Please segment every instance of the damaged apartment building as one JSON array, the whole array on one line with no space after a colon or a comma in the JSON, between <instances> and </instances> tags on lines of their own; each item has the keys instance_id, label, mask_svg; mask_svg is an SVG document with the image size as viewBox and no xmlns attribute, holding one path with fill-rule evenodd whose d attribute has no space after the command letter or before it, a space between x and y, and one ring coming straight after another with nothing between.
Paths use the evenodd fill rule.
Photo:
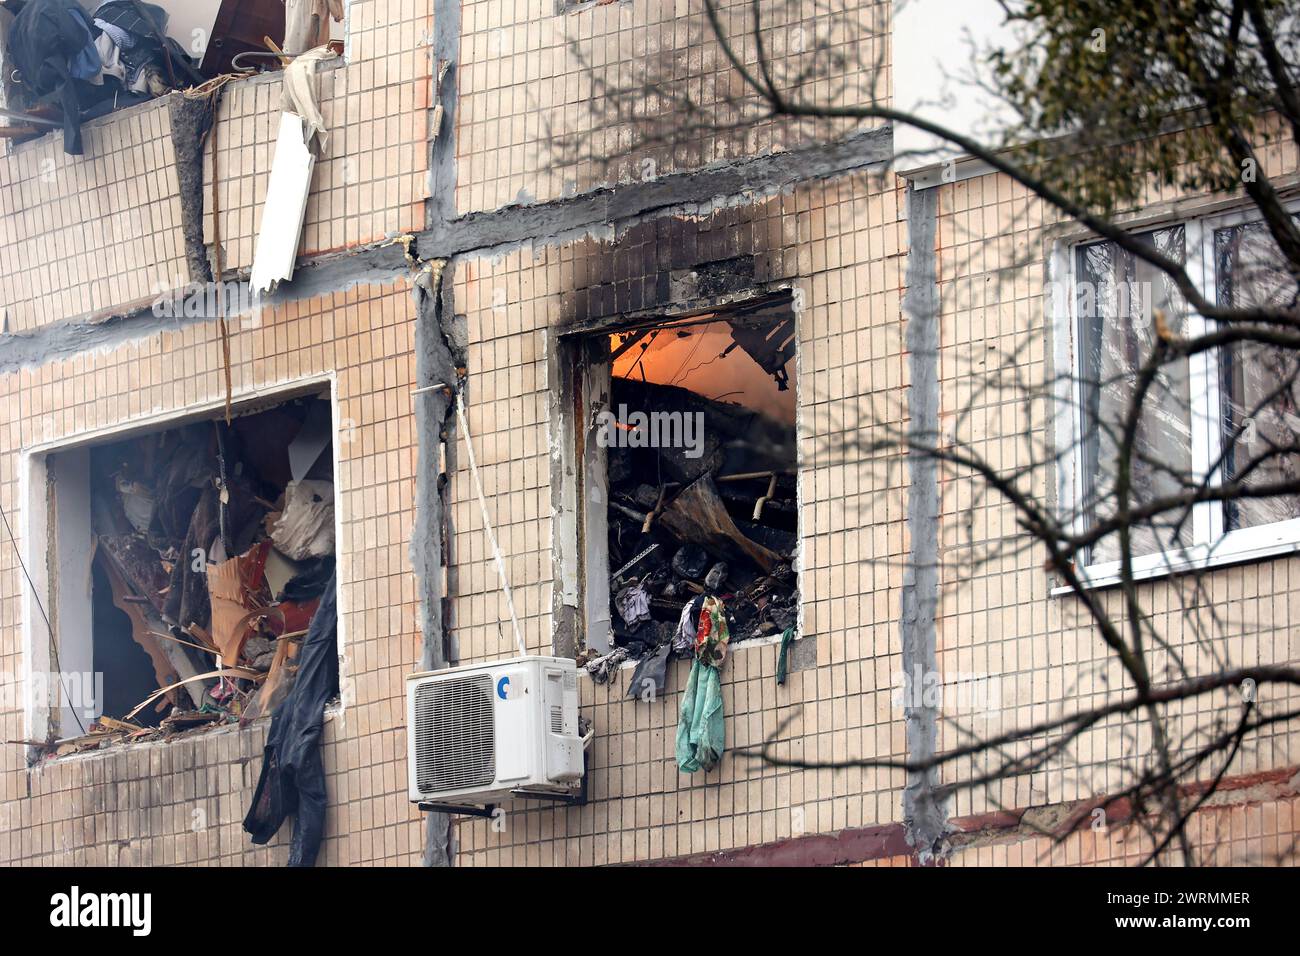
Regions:
<instances>
[{"instance_id":1,"label":"damaged apartment building","mask_svg":"<svg viewBox=\"0 0 1300 956\"><path fill-rule=\"evenodd\" d=\"M647 63L675 63L688 83L725 86L728 69L697 3L415 0L5 0L1 14L0 299L0 862L28 864L252 864L979 863L1126 859L1121 829L1052 842L1020 815L1096 795L1079 781L1026 775L942 802L901 772L850 765L860 756L905 761L955 744L937 709L897 704L899 673L981 673L1003 682L988 727L1031 714L1074 676L1083 629L1034 562L985 567L963 597L940 588L951 490L903 455L884 468L864 467L860 406L879 399L895 425L938 423L972 397L949 360L1011 335L973 291L1052 225L1018 185L968 162L953 176L894 160L902 132L882 123L830 138L802 129L704 137L693 151L637 144L599 102L602 89L648 76ZM1199 839L1248 860L1295 819L1295 769L1254 767L1249 799L1223 801ZM926 80L925 20L895 18L889 0L845 4L880 59L884 89ZM532 679L543 762L531 764L493 708L525 704ZM789 30L818 31L821 4L772 5ZM956 247L984 249L971 275L952 274ZM786 764L752 757L776 738ZM1026 310L1038 275L1013 284Z\"/></svg>"}]
</instances>

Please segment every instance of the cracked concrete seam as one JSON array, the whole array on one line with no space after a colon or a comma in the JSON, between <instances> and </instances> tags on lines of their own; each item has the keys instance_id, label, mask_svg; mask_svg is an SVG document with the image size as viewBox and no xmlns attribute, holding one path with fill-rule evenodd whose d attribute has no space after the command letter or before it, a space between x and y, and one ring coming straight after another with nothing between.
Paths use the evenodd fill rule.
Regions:
<instances>
[{"instance_id":1,"label":"cracked concrete seam","mask_svg":"<svg viewBox=\"0 0 1300 956\"><path fill-rule=\"evenodd\" d=\"M187 292L204 293L204 284L195 282L171 295L164 294L114 310L92 313L38 327L34 330L0 334L0 376L88 352L108 351L120 345L157 335L215 321L215 315L206 310L194 315L185 315L184 303ZM343 254L333 254L299 265L292 282L282 284L274 293L262 297L258 305L265 309L289 302L347 290L363 284L389 284L412 271L401 245L388 240ZM223 282L238 285L238 292L227 296L227 302L251 302L247 279L230 276ZM229 318L238 319L241 313L232 308L227 310Z\"/></svg>"},{"instance_id":2,"label":"cracked concrete seam","mask_svg":"<svg viewBox=\"0 0 1300 956\"><path fill-rule=\"evenodd\" d=\"M938 364L940 298L935 250L937 218L937 190L919 190L909 185L907 196L908 245L907 290L902 305L907 316L906 341L911 372L908 399L911 439L925 447L938 439L940 398ZM936 672L936 624L939 590L939 497L936 460L922 449L908 452L909 478L907 517L911 551L905 571L900 616L903 668L915 687L925 686L925 677ZM906 837L923 865L946 855L947 801L936 794L940 776L935 767L923 773L910 773L902 796ZM930 760L937 750L938 707L907 693L904 710L907 753L910 761Z\"/></svg>"},{"instance_id":3,"label":"cracked concrete seam","mask_svg":"<svg viewBox=\"0 0 1300 956\"><path fill-rule=\"evenodd\" d=\"M415 340L417 392L413 396L418 460L416 482L416 519L409 543L409 555L416 580L422 640L420 670L435 670L451 664L449 600L442 592L442 569L445 563L444 548L451 544L450 516L441 455L445 447L447 473L454 471L454 390L465 361L465 338L458 329L448 260L427 262L417 277L414 292L416 309ZM433 867L451 866L454 855L454 833L449 815L437 812L426 813L423 865Z\"/></svg>"},{"instance_id":4,"label":"cracked concrete seam","mask_svg":"<svg viewBox=\"0 0 1300 956\"><path fill-rule=\"evenodd\" d=\"M426 671L447 666L454 657L450 647L451 597L442 593L442 567L453 563L443 550L453 543L448 493L442 474L444 452L447 482L454 471L454 389L461 388L460 373L467 361L468 333L460 330L455 310L450 256L431 256L416 281L416 387L423 390L414 396L418 453L415 526L411 538L410 555L417 582L423 642L421 664ZM457 59L461 40L461 0L435 0L430 99L429 196L426 206L426 224L454 214L457 179L456 134L458 87ZM454 862L456 847L451 815L440 812L426 812L422 863L427 867L451 867ZM406 251L417 259L428 244L416 235ZM448 591L456 584L449 569Z\"/></svg>"},{"instance_id":5,"label":"cracked concrete seam","mask_svg":"<svg viewBox=\"0 0 1300 956\"><path fill-rule=\"evenodd\" d=\"M530 205L513 205L436 222L418 236L421 249L435 250L438 256L459 256L471 253L497 255L524 244L563 243L594 234L608 234L614 226L627 228L641 221L695 208L693 216L723 205L751 204L796 185L880 167L892 158L892 127L885 126L858 133L832 143L714 164L690 171L664 174L652 179L601 187L577 196Z\"/></svg>"},{"instance_id":6,"label":"cracked concrete seam","mask_svg":"<svg viewBox=\"0 0 1300 956\"><path fill-rule=\"evenodd\" d=\"M512 206L441 223L414 235L413 243L395 245L392 239L306 261L298 266L294 279L263 300L263 307L346 290L362 283L387 284L412 272L407 254L413 244L415 263L485 254L497 255L517 245L563 244L587 235L601 234L673 213L699 215L722 203L751 203L801 182L851 174L887 161L892 139L889 128L880 128L840 142L745 160L691 172L667 174L652 181L605 188L578 197L526 207ZM0 375L85 352L105 350L166 331L214 320L212 315L161 317L150 303L110 313L88 313L28 331L0 334ZM453 188L441 177L442 188ZM453 137L438 137L446 144Z\"/></svg>"}]
</instances>

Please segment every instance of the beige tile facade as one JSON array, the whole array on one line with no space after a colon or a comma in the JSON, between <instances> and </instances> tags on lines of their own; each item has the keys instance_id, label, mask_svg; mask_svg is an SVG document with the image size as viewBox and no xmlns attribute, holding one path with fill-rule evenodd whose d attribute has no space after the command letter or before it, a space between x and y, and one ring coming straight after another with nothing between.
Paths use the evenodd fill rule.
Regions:
<instances>
[{"instance_id":1,"label":"beige tile facade","mask_svg":"<svg viewBox=\"0 0 1300 956\"><path fill-rule=\"evenodd\" d=\"M1072 235L1051 210L1005 176L984 175L942 188L939 213L939 280L943 300L940 361L944 430L1000 469L1042 458L1052 439L1053 410L1043 397L1029 394L1023 382L1049 382L1055 374L1052 341L1059 334L1043 302L1053 241ZM942 550L947 556L940 609L939 670L946 674L989 674L997 680L997 706L981 715L951 714L957 721L940 724L940 749L955 747L970 733L992 735L1102 703L1126 682L1118 663L1098 637L1080 600L1050 593L1060 582L1043 570L1046 550L1006 547L1022 541L1013 507L973 478L949 480L942 485ZM1300 566L1291 556L1220 569L1204 577L1205 594L1196 593L1196 583L1167 579L1140 586L1140 598L1168 647L1152 653L1152 671L1159 679L1173 679L1175 655L1193 673L1211 673L1219 668L1300 662L1300 642L1290 625ZM958 793L952 811L955 816L1084 799L1122 787L1132 766L1132 740L1140 721L1085 732L1069 759L1047 771L1013 777L985 791ZM1284 724L1263 729L1261 738L1237 757L1232 771L1247 775L1295 765L1300 751L1295 731ZM1207 199L1152 187L1137 215L1181 222L1211 209ZM1183 706L1172 726L1181 734L1235 712L1241 697L1234 688ZM1296 172L1294 152L1274 147L1266 152L1270 175L1286 178ZM1055 499L1055 469L1038 468L1027 481L1041 501ZM1292 690L1270 687L1266 706L1292 711L1300 698ZM1122 593L1112 590L1099 595L1112 620L1124 620ZM953 772L970 773L976 765L964 763ZM998 375L1013 367L1018 379Z\"/></svg>"},{"instance_id":2,"label":"beige tile facade","mask_svg":"<svg viewBox=\"0 0 1300 956\"><path fill-rule=\"evenodd\" d=\"M736 647L723 678L730 747L761 745L787 718L795 756L824 761L871 755L904 756L902 725L889 714L890 686L899 651L895 624L902 573L883 558L903 558L902 487L877 485L873 468L837 453L854 406L900 391L904 364L898 307L902 241L897 189L875 177L859 176L692 219L666 218L630 229L613 241L527 249L491 260L469 261L457 274L456 298L468 315L471 379L469 427L530 651L550 652L552 565L548 448L562 437L548 419L544 345L576 320L615 319L619 298L599 294L610 285L654 290L657 274L680 268L694 256L755 255L757 288L792 287L807 305L799 316L799 388L804 616L803 640L816 642L816 667L775 685L776 645ZM582 706L596 726L589 807L565 810L512 808L505 828L477 821L460 826L460 863L618 863L725 850L810 833L898 821L900 775L865 770L789 772L737 758L710 775L680 775L673 756L676 715L688 667L674 662L667 697L651 704L624 700L630 671L608 686L581 679ZM453 520L461 556L455 628L466 660L510 656L513 646L498 637L497 621L508 620L465 466L453 482ZM648 292L640 308L672 307ZM614 263L634 263L627 275L611 272ZM874 329L857 326L862 315L871 315Z\"/></svg>"},{"instance_id":3,"label":"beige tile facade","mask_svg":"<svg viewBox=\"0 0 1300 956\"><path fill-rule=\"evenodd\" d=\"M553 200L605 185L670 173L810 142L824 132L811 125L760 123L743 130L734 129L733 103L753 108L756 98L743 95L721 49L707 38L710 30L702 5L688 0L625 0L593 3L570 0L476 0L462 4L459 161L475 175L460 177L455 206L459 213ZM882 66L876 94L888 101L888 3L877 0L850 0L836 6L835 27L816 4L778 3L765 5L764 33L769 47L796 77L815 59L836 55ZM748 63L756 63L754 44L746 39L752 10L748 0L726 0L718 5L725 28L738 38L739 55ZM806 94L827 101L848 101L857 88L833 70ZM636 124L648 141L634 146L630 110L650 97L658 98L651 122ZM666 136L684 121L701 128L689 145L664 143ZM696 117L687 102L704 111Z\"/></svg>"},{"instance_id":4,"label":"beige tile facade","mask_svg":"<svg viewBox=\"0 0 1300 956\"><path fill-rule=\"evenodd\" d=\"M415 862L423 833L417 815L399 795L404 772L403 677L418 654L414 583L407 560L416 456L408 397L414 381L412 294L408 281L296 302L232 328L233 389L236 401L315 381L331 384L340 422L336 478L342 533L339 550L342 707L327 722L325 756L330 778L330 814L322 861L338 863ZM265 724L60 759L29 770L22 747L7 745L2 752L3 814L0 818L0 857L9 862L80 864L151 863L249 863L282 861L288 828L269 849L253 848L240 827L256 782ZM206 323L0 378L6 441L0 464L5 512L20 519L18 486L24 450L43 443L73 440L134 422L154 422L196 409L221 407L224 388L216 326ZM8 546L1 565L5 683L22 674L22 571ZM5 740L21 740L27 734L21 696L9 695L0 725Z\"/></svg>"},{"instance_id":5,"label":"beige tile facade","mask_svg":"<svg viewBox=\"0 0 1300 956\"><path fill-rule=\"evenodd\" d=\"M92 314L150 299L179 276L188 280L169 112L164 103L151 102L85 125L83 157L65 156L60 132L10 149L0 169L0 226L3 230L0 267L8 332L21 332L78 315Z\"/></svg>"},{"instance_id":6,"label":"beige tile facade","mask_svg":"<svg viewBox=\"0 0 1300 956\"><path fill-rule=\"evenodd\" d=\"M555 587L576 569L556 562L550 450L565 426L551 416L551 375L562 332L632 313L671 314L697 304L672 297L666 277L723 258L753 257L753 292L794 289L798 316L802 667L777 687L775 643L736 647L722 675L729 749L761 743L779 730L783 754L810 762L907 757L902 713L892 698L902 664L899 616L908 539L906 462L861 451L906 421L910 358L904 343L908 235L904 181L862 172L665 211L581 237L547 238L455 256L445 277L466 330L468 428L529 651L553 651ZM337 409L342 702L326 723L327 864L418 864L425 836L421 815L407 802L403 679L420 661L419 590L409 551L417 514L416 350L420 312L412 273L301 295L234 322L231 345L235 401L314 381L330 383ZM730 755L713 774L680 775L672 757L677 708L687 668L674 663L666 699L626 701L627 670L611 686L580 679L582 713L594 722L589 804L578 808L509 805L503 821L464 820L455 827L457 865L597 865L731 854L839 833L855 848L823 862L907 865L914 861L902 840L902 773L870 769L786 770ZM553 137L575 133L606 154L623 142L618 125L596 109L584 62L615 85L650 76L655 61L681 62L681 82L704 89L726 74L694 3L632 0L557 12L554 0L481 0L461 4L452 209L457 215L546 202L626 178L652 158L656 176L814 140L814 130L763 128L749 138L702 141L697 155L637 151L608 171L583 158L557 162ZM89 125L86 157L64 157L56 135L0 155L0 292L10 334L124 310L189 277L167 107L152 103ZM24 746L0 746L0 864L282 863L288 827L269 849L252 848L240 826L259 768L266 724L28 765ZM435 0L348 0L348 61L321 73L319 94L331 138L315 176L300 254L331 258L426 228L433 108L438 101ZM1023 409L977 388L981 360L991 349L1025 349L1024 373L1045 376L1052 356L1040 296L1051 217L1004 177L983 176L939 188L942 416L995 456L1014 459L1027 414L1039 438L1051 431L1046 408ZM224 391L216 323L192 320L0 373L0 500L26 555L23 477L30 452L220 404ZM947 562L937 630L940 671L988 674L999 682L1000 704L978 727L996 731L1105 693L1092 665L1104 659L1068 599L1052 597L1040 554L1026 553L967 573ZM250 268L279 107L278 84L266 79L229 84L217 115L215 171L226 269L242 275ZM459 432L450 483L452 628L461 663L511 656L500 622L507 620ZM1296 558L1222 571L1212 585L1239 625L1230 650L1239 662L1300 660L1288 623L1300 582ZM1295 786L1282 780L1199 815L1194 838L1236 862L1284 855L1297 829ZM1053 845L1020 825L987 831L971 823L949 857L953 865L1131 862L1142 844L1119 824ZM1079 770L1013 778L991 792L959 793L948 811L959 819L1089 798L1117 782L1118 739L1101 733L1083 740ZM25 578L7 540L0 556L0 740L24 739ZM945 555L1001 540L1014 530L1008 511L954 480L941 485ZM888 3L860 0L858 10L888 85ZM1275 772L1296 763L1294 741L1280 734L1242 763L1241 773ZM791 55L819 25L810 2L805 17L777 27ZM941 723L939 747L954 744L956 731ZM210 195L214 164L210 148L203 178ZM215 236L209 202L203 238Z\"/></svg>"}]
</instances>

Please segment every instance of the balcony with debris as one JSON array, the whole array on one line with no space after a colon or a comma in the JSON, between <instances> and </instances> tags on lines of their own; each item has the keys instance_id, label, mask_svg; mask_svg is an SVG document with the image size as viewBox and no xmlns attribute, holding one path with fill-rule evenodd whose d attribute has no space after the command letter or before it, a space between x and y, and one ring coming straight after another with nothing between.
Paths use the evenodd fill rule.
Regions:
<instances>
[{"instance_id":1,"label":"balcony with debris","mask_svg":"<svg viewBox=\"0 0 1300 956\"><path fill-rule=\"evenodd\" d=\"M426 42L431 16L417 10L394 22L369 3L346 8L340 0L206 0L155 4L124 0L80 5L74 0L11 0L0 7L4 80L0 211L11 233L0 256L0 285L8 289L0 333L28 333L59 322L98 323L165 312L184 321L195 284L229 285L230 311L246 310L256 249L265 225L259 287L268 297L301 263L351 246L380 245L421 228L427 194L427 105L433 66Z\"/></svg>"},{"instance_id":2,"label":"balcony with debris","mask_svg":"<svg viewBox=\"0 0 1300 956\"><path fill-rule=\"evenodd\" d=\"M193 91L221 78L283 68L297 55L325 44L342 54L342 0L331 0L319 4L270 0L198 0L194 2L159 4L128 0L100 0L88 4L69 0L3 0L3 28L6 71L4 90L6 127L0 130L1 137L20 142L61 128L65 152L76 156L84 154L81 127L86 122L176 91Z\"/></svg>"}]
</instances>

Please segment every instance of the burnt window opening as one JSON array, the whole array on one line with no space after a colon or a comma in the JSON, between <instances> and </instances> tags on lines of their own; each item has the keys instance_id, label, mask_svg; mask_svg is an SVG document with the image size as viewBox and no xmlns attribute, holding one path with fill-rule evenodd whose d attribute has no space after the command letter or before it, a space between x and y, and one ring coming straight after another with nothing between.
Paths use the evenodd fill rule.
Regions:
<instances>
[{"instance_id":1,"label":"burnt window opening","mask_svg":"<svg viewBox=\"0 0 1300 956\"><path fill-rule=\"evenodd\" d=\"M302 0L287 5L283 0L27 0L0 0L3 24L4 101L7 125L0 126L0 136L20 142L62 128L66 153L82 154L80 124L175 91L194 88L225 74L246 74L281 68L285 50L300 53L328 43L342 53L344 0Z\"/></svg>"},{"instance_id":2,"label":"burnt window opening","mask_svg":"<svg viewBox=\"0 0 1300 956\"><path fill-rule=\"evenodd\" d=\"M292 686L298 652L316 610L333 578L335 545L332 407L328 395L302 397L238 409L229 426L223 414L103 443L52 452L44 458L48 510L48 594L57 655L50 660L48 740L64 740L60 752L73 752L124 739L151 739L204 726L247 721L270 713Z\"/></svg>"},{"instance_id":3,"label":"burnt window opening","mask_svg":"<svg viewBox=\"0 0 1300 956\"><path fill-rule=\"evenodd\" d=\"M703 595L718 597L724 606L732 643L780 635L798 623L799 595L795 564L799 533L796 412L796 325L791 296L784 295L739 306L587 336L580 346L582 401L580 508L588 659L621 648L631 660L658 652L668 643L679 657L690 655L689 641Z\"/></svg>"}]
</instances>

